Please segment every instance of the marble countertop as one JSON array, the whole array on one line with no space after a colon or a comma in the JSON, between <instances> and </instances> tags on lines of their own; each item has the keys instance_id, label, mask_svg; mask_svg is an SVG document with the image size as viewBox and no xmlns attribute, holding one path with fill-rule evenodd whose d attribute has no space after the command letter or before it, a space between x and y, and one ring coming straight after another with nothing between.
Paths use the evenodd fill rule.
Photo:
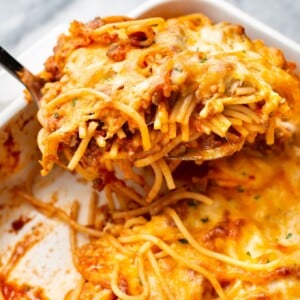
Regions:
<instances>
[{"instance_id":1,"label":"marble countertop","mask_svg":"<svg viewBox=\"0 0 300 300\"><path fill-rule=\"evenodd\" d=\"M97 16L126 14L146 0L51 0L47 1L43 0L18 0L10 1L0 0L0 9L1 13L0 24L0 44L16 56L21 53L32 44L46 34L54 27L60 24L69 22L75 19L85 21L90 20ZM300 36L298 32L300 25L300 1L290 0L227 0L285 35L299 43L300 43Z\"/></svg>"}]
</instances>

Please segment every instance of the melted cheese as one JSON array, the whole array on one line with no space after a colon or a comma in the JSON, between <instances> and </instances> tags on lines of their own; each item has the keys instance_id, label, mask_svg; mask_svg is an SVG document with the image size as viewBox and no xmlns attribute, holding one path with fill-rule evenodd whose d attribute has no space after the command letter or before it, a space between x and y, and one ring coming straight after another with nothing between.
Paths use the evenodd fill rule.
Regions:
<instances>
[{"instance_id":1,"label":"melted cheese","mask_svg":"<svg viewBox=\"0 0 300 300\"><path fill-rule=\"evenodd\" d=\"M210 250L227 255L238 260L250 263L267 263L279 258L279 263L275 268L258 271L247 270L200 255L185 239L166 213L152 216L151 220L141 225L125 228L120 225L114 235L122 241L122 237L141 234L154 236L164 241L178 254L193 264L203 266L222 283L227 299L257 299L254 297L265 297L262 299L297 299L300 295L299 287L300 231L300 180L300 158L293 150L288 154L276 155L250 151L244 151L230 158L211 163L207 177L209 184L206 194L214 200L212 205L198 204L187 199L174 206L185 226L199 244ZM113 266L118 259L121 266L119 284L125 286L127 294L138 295L142 288L137 280L138 276L135 262L136 256L144 242L140 241L131 244L121 243L125 250L132 251L130 256L121 253L103 238L81 248L79 252L80 271L85 279L108 289ZM214 290L203 276L167 255L156 259L162 276L172 295L166 296L147 258L145 258L146 270L150 286L149 299L180 299L214 299ZM159 253L159 248L153 248L153 252Z\"/></svg>"}]
</instances>

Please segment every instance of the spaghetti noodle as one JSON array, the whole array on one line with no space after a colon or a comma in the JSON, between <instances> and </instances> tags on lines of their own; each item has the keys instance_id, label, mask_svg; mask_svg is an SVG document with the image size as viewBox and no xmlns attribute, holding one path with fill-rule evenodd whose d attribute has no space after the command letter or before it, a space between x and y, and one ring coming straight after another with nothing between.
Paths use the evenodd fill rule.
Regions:
<instances>
[{"instance_id":1,"label":"spaghetti noodle","mask_svg":"<svg viewBox=\"0 0 300 300\"><path fill-rule=\"evenodd\" d=\"M267 47L260 42L249 40L241 27L225 23L214 24L201 13L172 19L153 18L141 20L131 20L119 17L115 18L98 19L86 25L76 22L72 23L69 34L60 38L53 56L48 59L45 70L41 75L48 81L44 88L38 117L43 127L39 133L38 143L42 153L42 174L47 175L55 163L65 164L68 169L79 173L88 180L93 180L96 188L100 190L107 184L118 180L118 171L127 164L126 169L152 167L155 177L154 182L146 197L146 202L153 201L165 182L169 190L176 188L170 168L171 159L189 159L201 162L230 155L240 150L245 143L254 143L259 136L264 136L266 144L274 144L276 137L282 133L280 119L284 118L300 94L299 80L293 73L293 65L286 62L280 51ZM127 173L128 177L140 185L140 180L134 170ZM196 157L189 152L198 153Z\"/></svg>"}]
</instances>

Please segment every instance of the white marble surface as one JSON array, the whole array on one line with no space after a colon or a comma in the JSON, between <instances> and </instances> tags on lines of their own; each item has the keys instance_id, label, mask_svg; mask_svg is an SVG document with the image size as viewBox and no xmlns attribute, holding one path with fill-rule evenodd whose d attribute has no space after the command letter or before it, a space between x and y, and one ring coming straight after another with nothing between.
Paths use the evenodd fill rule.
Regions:
<instances>
[{"instance_id":1,"label":"white marble surface","mask_svg":"<svg viewBox=\"0 0 300 300\"><path fill-rule=\"evenodd\" d=\"M18 55L37 40L42 37L54 27L59 24L69 22L74 19L86 21L98 16L122 14L125 14L146 0L0 0L0 44L9 50L13 54ZM267 24L289 37L300 43L300 34L298 33L300 25L300 1L296 0L227 0Z\"/></svg>"}]
</instances>

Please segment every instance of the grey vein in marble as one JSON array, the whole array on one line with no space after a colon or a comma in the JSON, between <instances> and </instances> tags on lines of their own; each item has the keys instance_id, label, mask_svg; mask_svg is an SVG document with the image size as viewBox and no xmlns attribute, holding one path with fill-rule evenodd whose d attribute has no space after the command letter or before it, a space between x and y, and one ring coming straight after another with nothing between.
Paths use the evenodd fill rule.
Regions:
<instances>
[{"instance_id":1,"label":"grey vein in marble","mask_svg":"<svg viewBox=\"0 0 300 300\"><path fill-rule=\"evenodd\" d=\"M299 32L300 22L300 1L296 0L230 0L228 1L240 8L249 14L256 18L290 38L300 43L300 36Z\"/></svg>"},{"instance_id":2,"label":"grey vein in marble","mask_svg":"<svg viewBox=\"0 0 300 300\"><path fill-rule=\"evenodd\" d=\"M9 1L2 1L0 3L1 18L1 22L4 26L1 26L2 30L0 30L0 40L3 41L4 46L7 45L11 46L17 44L23 37L27 32L33 31L42 24L48 21L59 11L65 9L67 5L71 5L72 1L67 1L55 0L47 1L33 0L29 1L25 0L10 1L15 5L9 5Z\"/></svg>"}]
</instances>

